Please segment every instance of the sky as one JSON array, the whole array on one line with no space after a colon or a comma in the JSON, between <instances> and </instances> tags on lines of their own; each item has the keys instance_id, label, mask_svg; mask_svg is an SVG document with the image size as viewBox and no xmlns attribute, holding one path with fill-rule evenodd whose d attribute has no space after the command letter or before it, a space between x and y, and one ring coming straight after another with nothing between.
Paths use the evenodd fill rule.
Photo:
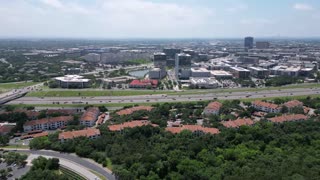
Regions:
<instances>
[{"instance_id":1,"label":"sky","mask_svg":"<svg viewBox=\"0 0 320 180\"><path fill-rule=\"evenodd\" d=\"M263 37L320 37L320 0L0 0L0 37L8 38L27 37L52 38L238 38L246 36Z\"/></svg>"}]
</instances>

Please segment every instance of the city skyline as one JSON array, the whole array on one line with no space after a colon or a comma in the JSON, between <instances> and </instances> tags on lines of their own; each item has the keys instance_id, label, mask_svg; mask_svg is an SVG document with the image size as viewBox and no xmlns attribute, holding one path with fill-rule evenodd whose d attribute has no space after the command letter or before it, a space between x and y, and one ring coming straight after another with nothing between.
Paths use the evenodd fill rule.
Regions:
<instances>
[{"instance_id":1,"label":"city skyline","mask_svg":"<svg viewBox=\"0 0 320 180\"><path fill-rule=\"evenodd\" d=\"M249 36L264 38L273 37L296 37L301 38L320 37L320 26L316 23L320 18L320 14L318 10L320 7L320 3L315 0L299 0L295 1L289 0L264 2L253 0L227 0L222 2L215 0L211 1L207 0L198 1L194 0L181 1L177 0L97 0L90 1L82 0L71 0L67 1L59 0L31 0L21 1L17 0L7 1L1 0L0 12L1 38L17 38L21 37L28 38L137 38L238 38Z\"/></svg>"}]
</instances>

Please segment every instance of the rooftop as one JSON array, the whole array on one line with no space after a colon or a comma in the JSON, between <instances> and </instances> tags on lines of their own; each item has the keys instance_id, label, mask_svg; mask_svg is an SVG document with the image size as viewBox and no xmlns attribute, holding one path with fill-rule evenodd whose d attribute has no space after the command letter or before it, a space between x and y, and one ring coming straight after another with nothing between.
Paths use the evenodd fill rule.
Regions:
<instances>
[{"instance_id":1,"label":"rooftop","mask_svg":"<svg viewBox=\"0 0 320 180\"><path fill-rule=\"evenodd\" d=\"M214 102L210 102L205 108L205 109L209 109L218 110L222 107L222 104L220 102L216 101Z\"/></svg>"},{"instance_id":2,"label":"rooftop","mask_svg":"<svg viewBox=\"0 0 320 180\"><path fill-rule=\"evenodd\" d=\"M248 118L244 119L240 119L234 120L224 121L220 123L224 125L223 126L227 127L228 128L237 128L244 125L250 125L254 124L254 121L252 119Z\"/></svg>"},{"instance_id":3,"label":"rooftop","mask_svg":"<svg viewBox=\"0 0 320 180\"><path fill-rule=\"evenodd\" d=\"M58 80L64 82L88 82L91 80L89 79L84 79L83 76L75 75L66 75L62 77L56 77L55 80Z\"/></svg>"},{"instance_id":4,"label":"rooftop","mask_svg":"<svg viewBox=\"0 0 320 180\"><path fill-rule=\"evenodd\" d=\"M118 115L128 115L134 113L132 112L143 110L150 111L154 108L150 106L135 106L135 107L124 109L117 112Z\"/></svg>"},{"instance_id":5,"label":"rooftop","mask_svg":"<svg viewBox=\"0 0 320 180\"><path fill-rule=\"evenodd\" d=\"M174 134L177 134L184 130L188 130L192 132L201 131L204 133L213 134L218 134L220 133L219 129L215 128L211 128L203 127L199 125L184 125L180 127L168 127L167 126L166 131L168 131Z\"/></svg>"},{"instance_id":6,"label":"rooftop","mask_svg":"<svg viewBox=\"0 0 320 180\"><path fill-rule=\"evenodd\" d=\"M98 129L91 128L87 128L87 129L75 131L71 131L63 132L59 134L59 138L60 140L63 139L73 139L75 138L84 136L85 137L89 137L93 136L100 135L100 130Z\"/></svg>"},{"instance_id":7,"label":"rooftop","mask_svg":"<svg viewBox=\"0 0 320 180\"><path fill-rule=\"evenodd\" d=\"M305 120L309 119L308 118L308 117L302 114L293 114L289 115L284 115L272 118L267 119L273 122L280 123L290 121Z\"/></svg>"},{"instance_id":8,"label":"rooftop","mask_svg":"<svg viewBox=\"0 0 320 180\"><path fill-rule=\"evenodd\" d=\"M136 121L126 122L121 124L113 125L108 126L109 130L112 131L120 131L124 129L125 128L130 128L139 127L143 126L150 125L154 127L156 127L159 125L153 124L149 121L145 120L134 120Z\"/></svg>"}]
</instances>

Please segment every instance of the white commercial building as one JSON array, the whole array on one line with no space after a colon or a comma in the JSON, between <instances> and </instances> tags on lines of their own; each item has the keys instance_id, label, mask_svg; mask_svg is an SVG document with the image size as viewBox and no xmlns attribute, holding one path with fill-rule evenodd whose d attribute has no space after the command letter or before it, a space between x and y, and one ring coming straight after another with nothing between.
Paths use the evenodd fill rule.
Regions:
<instances>
[{"instance_id":1,"label":"white commercial building","mask_svg":"<svg viewBox=\"0 0 320 180\"><path fill-rule=\"evenodd\" d=\"M164 78L167 74L166 70L165 69L157 68L153 68L153 69L149 71L149 79L160 79Z\"/></svg>"},{"instance_id":2,"label":"white commercial building","mask_svg":"<svg viewBox=\"0 0 320 180\"><path fill-rule=\"evenodd\" d=\"M214 70L210 71L212 77L214 77L218 79L228 79L232 78L232 74L226 71L220 70Z\"/></svg>"},{"instance_id":3,"label":"white commercial building","mask_svg":"<svg viewBox=\"0 0 320 180\"><path fill-rule=\"evenodd\" d=\"M214 78L197 78L191 77L190 80L190 84L194 86L194 87L203 88L209 89L216 88L219 86L219 82Z\"/></svg>"},{"instance_id":4,"label":"white commercial building","mask_svg":"<svg viewBox=\"0 0 320 180\"><path fill-rule=\"evenodd\" d=\"M284 66L275 66L275 67L271 69L271 73L272 75L287 76L294 76L294 77L298 76L300 71L301 71L301 67L297 66L299 67L290 66L292 67Z\"/></svg>"},{"instance_id":5,"label":"white commercial building","mask_svg":"<svg viewBox=\"0 0 320 180\"><path fill-rule=\"evenodd\" d=\"M83 76L75 75L67 75L63 77L58 77L54 78L61 88L86 88L90 86L90 79L84 79Z\"/></svg>"},{"instance_id":6,"label":"white commercial building","mask_svg":"<svg viewBox=\"0 0 320 180\"><path fill-rule=\"evenodd\" d=\"M191 77L209 77L211 76L210 71L206 70L208 69L202 68L191 68Z\"/></svg>"}]
</instances>

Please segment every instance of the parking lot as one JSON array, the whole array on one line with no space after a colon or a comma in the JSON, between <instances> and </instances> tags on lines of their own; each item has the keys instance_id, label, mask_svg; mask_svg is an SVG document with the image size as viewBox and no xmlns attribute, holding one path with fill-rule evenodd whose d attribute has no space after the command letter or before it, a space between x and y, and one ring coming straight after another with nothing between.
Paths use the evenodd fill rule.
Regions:
<instances>
[{"instance_id":1,"label":"parking lot","mask_svg":"<svg viewBox=\"0 0 320 180\"><path fill-rule=\"evenodd\" d=\"M19 178L25 174L29 171L31 167L30 166L18 167L18 165L14 163L8 165L5 161L4 163L2 158L1 160L3 161L0 164L0 171L6 170L7 172L7 176L6 176L8 180L13 180ZM2 152L0 154L1 156L5 154L6 153Z\"/></svg>"}]
</instances>

